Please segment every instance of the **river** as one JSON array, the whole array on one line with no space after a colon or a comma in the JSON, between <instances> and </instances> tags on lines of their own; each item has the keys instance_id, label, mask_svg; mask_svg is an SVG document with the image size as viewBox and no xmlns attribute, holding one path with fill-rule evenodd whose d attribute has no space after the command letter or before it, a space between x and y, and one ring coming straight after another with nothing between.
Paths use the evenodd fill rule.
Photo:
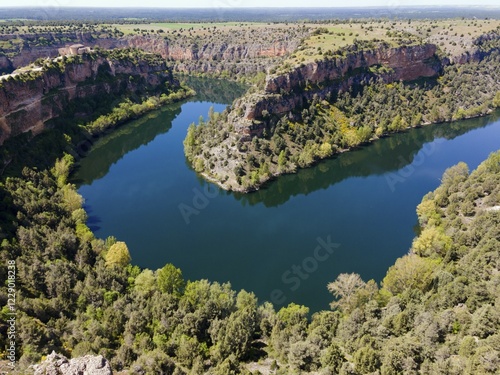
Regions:
<instances>
[{"instance_id":1,"label":"river","mask_svg":"<svg viewBox=\"0 0 500 375\"><path fill-rule=\"evenodd\" d=\"M238 85L222 81L198 80L190 82L200 94L190 100L165 107L138 120L130 122L98 141L87 157L83 159L74 179L85 202L90 227L98 237L114 236L128 244L134 264L155 270L170 262L181 269L186 280L207 279L213 281L230 282L234 289L252 291L263 301L270 300L278 307L293 302L309 306L312 312L327 308L333 299L325 286L340 273L357 272L366 281L373 279L379 282L397 258L407 253L418 229L415 208L425 194L436 188L445 169L464 160L472 170L493 151L500 148L500 112L488 117L419 128L385 138L352 152L348 152L293 175L282 176L257 192L245 195L227 192L205 181L190 168L184 156L182 143L189 125L208 113L210 106L219 112L243 91Z\"/></svg>"}]
</instances>

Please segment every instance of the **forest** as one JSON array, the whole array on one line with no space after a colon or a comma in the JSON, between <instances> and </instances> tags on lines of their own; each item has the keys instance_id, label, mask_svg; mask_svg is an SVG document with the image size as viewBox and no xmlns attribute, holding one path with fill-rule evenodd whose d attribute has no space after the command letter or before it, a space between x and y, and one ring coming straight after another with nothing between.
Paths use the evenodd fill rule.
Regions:
<instances>
[{"instance_id":1,"label":"forest","mask_svg":"<svg viewBox=\"0 0 500 375\"><path fill-rule=\"evenodd\" d=\"M9 177L1 186L2 223L12 222L13 230L3 232L0 273L6 281L8 262L14 260L17 268L17 315L20 356L19 365L25 368L54 350L72 358L98 352L109 359L115 372L125 369L137 374L260 374L259 368L279 375L319 371L323 374L412 374L423 373L446 374L495 374L500 367L499 304L500 172L500 152L495 152L472 173L463 162L447 170L439 187L424 197L417 209L421 230L408 254L396 260L379 286L374 280L364 281L356 274L341 274L326 286L332 294L331 310L310 315L308 307L291 304L276 311L269 302L259 301L252 292L232 290L230 283L222 284L205 280L185 281L180 270L170 263L157 270L142 269L133 265L126 244L111 237L103 240L95 237L86 225L86 214L82 207L82 198L67 180L74 161L69 154L58 160L52 169L41 171L25 168L21 177ZM7 288L2 285L2 330L8 317ZM2 348L7 336L2 336Z\"/></svg>"}]
</instances>

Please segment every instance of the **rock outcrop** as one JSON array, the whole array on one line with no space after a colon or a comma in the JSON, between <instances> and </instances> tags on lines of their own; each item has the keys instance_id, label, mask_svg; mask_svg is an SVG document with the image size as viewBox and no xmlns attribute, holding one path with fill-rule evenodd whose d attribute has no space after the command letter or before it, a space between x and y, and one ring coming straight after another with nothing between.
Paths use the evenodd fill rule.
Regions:
<instances>
[{"instance_id":1,"label":"rock outcrop","mask_svg":"<svg viewBox=\"0 0 500 375\"><path fill-rule=\"evenodd\" d=\"M103 356L99 355L95 356L89 355L77 358L69 359L62 355L52 352L43 362L37 365L33 366L34 372L35 375L112 375L113 373L110 364Z\"/></svg>"},{"instance_id":2,"label":"rock outcrop","mask_svg":"<svg viewBox=\"0 0 500 375\"><path fill-rule=\"evenodd\" d=\"M36 134L44 129L44 124L49 120L59 116L71 101L109 94L117 94L157 87L164 83L176 84L166 66L165 61L155 65L145 60L132 61L125 59L115 59L104 56L98 53L79 56L74 62L65 63L63 71L57 63L49 67L38 68L28 73L24 73L0 80L0 145L7 138L24 132L31 131Z\"/></svg>"},{"instance_id":3,"label":"rock outcrop","mask_svg":"<svg viewBox=\"0 0 500 375\"><path fill-rule=\"evenodd\" d=\"M261 118L264 111L277 115L282 115L294 109L301 107L315 95L322 99L330 92L346 90L359 80L373 78L382 78L385 82L404 81L411 81L421 77L433 77L438 75L442 68L441 62L436 55L437 47L431 43L422 45L406 46L395 48L389 48L384 45L372 50L351 50L346 56L315 61L293 69L289 72L284 74L268 76L264 91L249 98L249 102L243 101L239 104L245 106L244 120L252 120ZM370 67L385 67L380 72L370 71Z\"/></svg>"},{"instance_id":4,"label":"rock outcrop","mask_svg":"<svg viewBox=\"0 0 500 375\"><path fill-rule=\"evenodd\" d=\"M215 42L209 41L204 41L193 43L183 40L167 40L158 36L148 36L136 35L119 40L118 44L142 49L146 51L160 54L166 59L173 61L172 66L177 71L187 73L215 73L219 74L225 70L240 74L248 74L262 71L266 60L283 56L296 49L300 41L299 39L283 40L272 40L267 42L251 43L241 43L237 41L231 41L229 37L221 39Z\"/></svg>"},{"instance_id":5,"label":"rock outcrop","mask_svg":"<svg viewBox=\"0 0 500 375\"><path fill-rule=\"evenodd\" d=\"M248 139L255 135L259 136L265 127L264 123L260 121L268 114L280 116L302 108L315 96L321 99L349 90L353 85L373 79L381 79L388 83L396 81L411 81L423 77L436 77L442 69L442 61L436 56L437 48L434 44L425 44L397 47L389 47L382 43L378 48L358 50L354 45L342 56L322 59L299 66L285 73L267 76L264 90L244 97L236 101L230 119L243 137Z\"/></svg>"},{"instance_id":6,"label":"rock outcrop","mask_svg":"<svg viewBox=\"0 0 500 375\"><path fill-rule=\"evenodd\" d=\"M23 43L19 45L14 45L10 48L3 48L4 55L0 57L0 73L10 73L14 70L20 67L26 66L39 58L45 58L49 57L54 58L59 56L58 49L68 44L81 43L85 44L98 45L104 48L108 45L111 44L108 39L102 39L100 43L96 43L96 39L93 38L92 34L83 32L63 32L59 33L42 33L30 34L32 33L5 35L0 35L0 41L5 41L22 39Z\"/></svg>"},{"instance_id":7,"label":"rock outcrop","mask_svg":"<svg viewBox=\"0 0 500 375\"><path fill-rule=\"evenodd\" d=\"M495 31L488 33L484 34L475 39L474 43L474 47L470 50L463 53L457 56L453 57L452 62L459 64L464 64L470 62L478 62L490 55L493 51L497 51L500 45L500 31Z\"/></svg>"},{"instance_id":8,"label":"rock outcrop","mask_svg":"<svg viewBox=\"0 0 500 375\"><path fill-rule=\"evenodd\" d=\"M288 73L268 78L265 88L265 93L278 93L283 90L290 91L304 87L309 84L322 84L339 79L352 74L358 69L364 69L374 66L383 66L391 69L391 72L383 75L386 80L399 80L410 81L422 77L429 77L437 75L441 67L439 61L436 57L437 46L430 44L419 45L391 48L384 45L371 50L358 50L354 48L347 52L348 56L321 60L304 65L294 69Z\"/></svg>"},{"instance_id":9,"label":"rock outcrop","mask_svg":"<svg viewBox=\"0 0 500 375\"><path fill-rule=\"evenodd\" d=\"M11 61L6 55L1 55L0 53L0 74L4 73L8 73L13 71L14 69L13 65Z\"/></svg>"}]
</instances>

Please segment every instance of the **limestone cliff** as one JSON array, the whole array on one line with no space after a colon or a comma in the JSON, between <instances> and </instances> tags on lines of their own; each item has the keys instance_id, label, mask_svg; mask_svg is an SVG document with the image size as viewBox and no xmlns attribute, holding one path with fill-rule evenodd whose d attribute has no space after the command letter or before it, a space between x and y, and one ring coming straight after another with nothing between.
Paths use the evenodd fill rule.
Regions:
<instances>
[{"instance_id":1,"label":"limestone cliff","mask_svg":"<svg viewBox=\"0 0 500 375\"><path fill-rule=\"evenodd\" d=\"M104 39L99 43L95 43L96 40L91 33L81 32L64 32L54 33L47 32L45 33L37 33L9 34L0 35L0 41L7 42L11 42L14 40L22 40L22 44L14 44L9 48L2 48L0 56L0 73L10 73L17 68L29 65L37 59L50 57L54 58L59 55L58 48L63 47L68 44L81 43L85 44L98 45L106 49L106 44L109 44L108 39Z\"/></svg>"},{"instance_id":2,"label":"limestone cliff","mask_svg":"<svg viewBox=\"0 0 500 375\"><path fill-rule=\"evenodd\" d=\"M451 63L462 64L481 61L492 53L500 48L500 32L496 31L479 36L474 42L474 47L460 55L453 57L452 61L447 57L439 57L438 47L433 44L417 44L390 48L385 42L371 48L359 48L353 44L344 50L342 56L328 57L295 67L285 73L268 75L264 89L242 98L234 103L234 110L229 119L244 137L260 135L265 125L262 121L264 114L283 115L304 107L315 95L320 99L349 90L353 85L373 79L381 79L388 83L398 81L411 81L424 77L434 77L440 74L442 67Z\"/></svg>"},{"instance_id":3,"label":"limestone cliff","mask_svg":"<svg viewBox=\"0 0 500 375\"><path fill-rule=\"evenodd\" d=\"M301 39L307 32L302 30L296 37L291 38L281 35L265 40L260 38L258 43L247 40L234 40L229 32L223 34L215 40L209 38L197 40L193 40L187 36L173 37L168 38L157 35L132 35L121 37L98 37L88 33L70 33L62 35L46 34L36 34L37 41L42 37L48 41L47 45L40 46L29 42L35 39L35 35L27 34L7 36L0 36L0 40L7 40L19 37L25 41L22 45L11 50L3 50L7 55L0 56L0 72L9 73L15 69L29 64L39 58L54 57L58 56L58 49L68 44L67 39L72 43L81 43L90 47L115 48L134 47L149 52L159 54L164 58L172 61L172 66L175 70L188 73L196 72L211 73L232 69L239 73L252 73L261 69L266 60L282 56L296 49Z\"/></svg>"},{"instance_id":4,"label":"limestone cliff","mask_svg":"<svg viewBox=\"0 0 500 375\"><path fill-rule=\"evenodd\" d=\"M215 41L207 40L192 41L188 39L165 39L158 36L145 36L135 35L120 40L118 44L139 48L150 52L159 53L165 58L171 61L172 68L176 71L186 73L202 73L219 75L229 71L232 75L247 75L262 71L267 67L273 64L272 60L283 56L295 50L300 42L300 38L291 38L287 41L283 38L278 38L267 41L251 42L243 42L236 40L232 40L230 35L225 35Z\"/></svg>"},{"instance_id":5,"label":"limestone cliff","mask_svg":"<svg viewBox=\"0 0 500 375\"><path fill-rule=\"evenodd\" d=\"M222 39L216 43L190 43L173 41L156 36L144 36L137 35L122 39L121 43L133 47L140 48L144 50L161 54L164 58L170 58L174 60L206 60L210 59L215 60L233 60L263 57L271 57L282 56L295 48L298 42L273 41L268 43L255 43L251 44L231 43L227 40Z\"/></svg>"},{"instance_id":6,"label":"limestone cliff","mask_svg":"<svg viewBox=\"0 0 500 375\"><path fill-rule=\"evenodd\" d=\"M259 135L263 127L255 124L253 120L262 120L263 114L282 115L301 108L305 105L315 96L322 100L329 95L348 90L354 84L371 79L382 79L387 83L397 81L410 81L423 77L433 77L438 75L442 68L442 63L436 54L438 48L432 44L405 46L394 48L382 43L375 48L366 50L352 46L341 56L319 60L294 68L285 73L268 76L263 90L242 98L234 103L236 111L232 112L231 121L235 122L235 128L243 135Z\"/></svg>"},{"instance_id":7,"label":"limestone cliff","mask_svg":"<svg viewBox=\"0 0 500 375\"><path fill-rule=\"evenodd\" d=\"M497 51L500 47L500 30L496 30L482 35L474 40L473 47L469 50L457 56L452 59L454 63L463 64L470 62L475 62L482 61L485 57L489 56L492 52Z\"/></svg>"},{"instance_id":8,"label":"limestone cliff","mask_svg":"<svg viewBox=\"0 0 500 375\"><path fill-rule=\"evenodd\" d=\"M67 59L59 58L46 65L27 72L5 77L0 82L0 144L9 137L25 132L30 131L37 133L44 129L44 125L47 121L60 115L68 104L77 100L109 94L117 94L157 87L166 82L176 85L163 60L159 58L153 62L146 59L139 59L117 58L101 53L92 53Z\"/></svg>"}]
</instances>

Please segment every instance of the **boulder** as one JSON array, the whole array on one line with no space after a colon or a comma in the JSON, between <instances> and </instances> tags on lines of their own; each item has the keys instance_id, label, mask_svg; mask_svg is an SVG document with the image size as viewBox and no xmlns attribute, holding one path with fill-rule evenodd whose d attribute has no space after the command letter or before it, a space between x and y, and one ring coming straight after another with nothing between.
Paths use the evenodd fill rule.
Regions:
<instances>
[{"instance_id":1,"label":"boulder","mask_svg":"<svg viewBox=\"0 0 500 375\"><path fill-rule=\"evenodd\" d=\"M93 356L95 355L87 355L79 358L69 359L62 355L52 352L44 361L37 365L33 366L34 372L35 375L110 375L113 373L109 362L101 355Z\"/></svg>"}]
</instances>

